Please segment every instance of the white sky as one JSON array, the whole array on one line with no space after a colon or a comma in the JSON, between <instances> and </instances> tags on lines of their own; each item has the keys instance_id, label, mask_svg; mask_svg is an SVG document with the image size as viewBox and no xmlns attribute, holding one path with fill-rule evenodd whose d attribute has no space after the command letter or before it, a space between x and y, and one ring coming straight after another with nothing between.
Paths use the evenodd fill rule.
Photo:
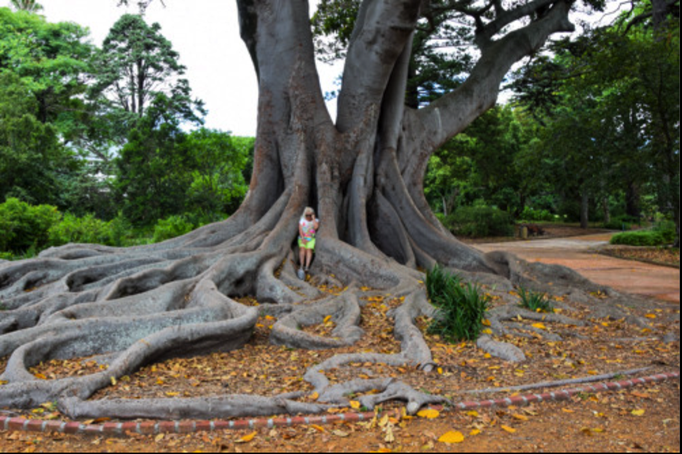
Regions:
<instances>
[{"instance_id":1,"label":"white sky","mask_svg":"<svg viewBox=\"0 0 682 454\"><path fill-rule=\"evenodd\" d=\"M159 22L162 34L171 41L174 48L180 55L180 62L187 67L186 77L190 83L194 96L204 101L207 109L206 127L228 131L241 136L255 136L257 120L257 82L251 59L239 35L239 29L236 2L223 0L165 0L167 7L163 7L159 1L152 2L146 13L148 23ZM136 0L130 0L131 7L117 7L118 0L37 0L44 8L41 13L51 22L70 21L90 29L92 42L100 47L110 28L125 12L137 13ZM317 62L323 91L335 91L334 81L341 72L342 64L338 63L334 66ZM335 101L327 103L334 119L335 113ZM0 0L0 6L9 6L9 0Z\"/></svg>"}]
</instances>

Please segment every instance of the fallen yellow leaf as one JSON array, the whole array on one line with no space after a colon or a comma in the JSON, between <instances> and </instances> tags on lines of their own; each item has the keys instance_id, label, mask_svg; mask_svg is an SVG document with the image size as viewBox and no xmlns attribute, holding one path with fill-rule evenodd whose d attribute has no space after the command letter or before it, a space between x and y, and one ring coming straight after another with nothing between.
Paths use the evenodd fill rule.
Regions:
<instances>
[{"instance_id":1,"label":"fallen yellow leaf","mask_svg":"<svg viewBox=\"0 0 682 454\"><path fill-rule=\"evenodd\" d=\"M436 410L432 409L424 409L426 410L422 410L417 413L417 416L428 419L433 419L438 417L440 413Z\"/></svg>"},{"instance_id":2,"label":"fallen yellow leaf","mask_svg":"<svg viewBox=\"0 0 682 454\"><path fill-rule=\"evenodd\" d=\"M491 322L487 319L484 319L482 322L483 325L489 327L491 326Z\"/></svg>"},{"instance_id":3,"label":"fallen yellow leaf","mask_svg":"<svg viewBox=\"0 0 682 454\"><path fill-rule=\"evenodd\" d=\"M237 440L234 441L237 443L245 443L250 441L258 434L255 431L251 433L242 437Z\"/></svg>"},{"instance_id":4,"label":"fallen yellow leaf","mask_svg":"<svg viewBox=\"0 0 682 454\"><path fill-rule=\"evenodd\" d=\"M654 314L646 314L645 316L646 318L655 319L656 317L656 315Z\"/></svg>"},{"instance_id":5,"label":"fallen yellow leaf","mask_svg":"<svg viewBox=\"0 0 682 454\"><path fill-rule=\"evenodd\" d=\"M458 431L450 431L442 435L438 440L439 442L444 443L460 443L464 441L464 437L462 433Z\"/></svg>"},{"instance_id":6,"label":"fallen yellow leaf","mask_svg":"<svg viewBox=\"0 0 682 454\"><path fill-rule=\"evenodd\" d=\"M313 424L310 426L319 432L325 432L325 429L321 426Z\"/></svg>"},{"instance_id":7,"label":"fallen yellow leaf","mask_svg":"<svg viewBox=\"0 0 682 454\"><path fill-rule=\"evenodd\" d=\"M519 414L514 414L513 413L512 418L523 421L528 421L529 419L529 418L523 415Z\"/></svg>"},{"instance_id":8,"label":"fallen yellow leaf","mask_svg":"<svg viewBox=\"0 0 682 454\"><path fill-rule=\"evenodd\" d=\"M505 425L500 426L502 429L509 433L513 433L512 434L516 432L516 429L510 427Z\"/></svg>"},{"instance_id":9,"label":"fallen yellow leaf","mask_svg":"<svg viewBox=\"0 0 682 454\"><path fill-rule=\"evenodd\" d=\"M470 436L474 436L480 434L481 432L481 431L477 429L473 429L472 431L471 429Z\"/></svg>"},{"instance_id":10,"label":"fallen yellow leaf","mask_svg":"<svg viewBox=\"0 0 682 454\"><path fill-rule=\"evenodd\" d=\"M354 409L358 409L362 406L361 405L359 401L355 401L351 400L350 402L350 406Z\"/></svg>"},{"instance_id":11,"label":"fallen yellow leaf","mask_svg":"<svg viewBox=\"0 0 682 454\"><path fill-rule=\"evenodd\" d=\"M635 416L640 416L644 415L645 411L645 410L642 409L632 410L631 414Z\"/></svg>"},{"instance_id":12,"label":"fallen yellow leaf","mask_svg":"<svg viewBox=\"0 0 682 454\"><path fill-rule=\"evenodd\" d=\"M545 325L541 323L536 323L531 325L533 326L533 327L538 329L545 330L547 329Z\"/></svg>"}]
</instances>

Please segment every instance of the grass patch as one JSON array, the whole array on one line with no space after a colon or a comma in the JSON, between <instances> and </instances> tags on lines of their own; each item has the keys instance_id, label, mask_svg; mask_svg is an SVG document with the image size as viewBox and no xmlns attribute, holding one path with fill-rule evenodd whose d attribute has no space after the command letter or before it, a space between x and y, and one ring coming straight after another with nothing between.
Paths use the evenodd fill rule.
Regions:
<instances>
[{"instance_id":1,"label":"grass patch","mask_svg":"<svg viewBox=\"0 0 682 454\"><path fill-rule=\"evenodd\" d=\"M554 309L549 299L544 294L531 291L527 291L522 286L519 290L519 295L521 299L521 303L520 306L536 312L544 312L553 313Z\"/></svg>"},{"instance_id":2,"label":"grass patch","mask_svg":"<svg viewBox=\"0 0 682 454\"><path fill-rule=\"evenodd\" d=\"M471 284L462 284L461 279L458 275L448 273L436 265L431 271L427 272L426 281L427 292L432 304L438 308L438 313L427 329L427 333L439 335L443 340L450 342L473 341L478 338L483 328L483 322L490 299L481 292L479 287Z\"/></svg>"}]
</instances>

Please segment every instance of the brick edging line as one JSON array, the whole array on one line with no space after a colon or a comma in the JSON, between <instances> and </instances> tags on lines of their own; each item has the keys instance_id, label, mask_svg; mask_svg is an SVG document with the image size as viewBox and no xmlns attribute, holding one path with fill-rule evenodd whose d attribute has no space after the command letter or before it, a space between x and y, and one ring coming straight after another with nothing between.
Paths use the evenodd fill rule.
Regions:
<instances>
[{"instance_id":1,"label":"brick edging line","mask_svg":"<svg viewBox=\"0 0 682 454\"><path fill-rule=\"evenodd\" d=\"M375 415L375 412L350 413L303 417L304 416L232 420L196 421L160 421L126 422L122 423L106 422L102 424L85 424L75 421L61 421L28 419L17 417L0 416L0 430L9 431L40 432L57 432L66 434L115 435L125 435L129 432L140 434L181 433L185 434L203 431L215 431L229 429L253 429L263 427L270 428L306 424L327 424L339 422L353 422L371 420ZM643 384L655 383L679 378L679 372L657 374L635 379L603 383L547 393L522 395L499 399L462 402L454 405L451 410L469 410L498 407L521 406L536 402L555 401L564 401L579 393L592 392L615 391ZM402 413L398 410L392 410L385 413L400 418ZM443 410L443 406L431 406L437 410Z\"/></svg>"}]
</instances>

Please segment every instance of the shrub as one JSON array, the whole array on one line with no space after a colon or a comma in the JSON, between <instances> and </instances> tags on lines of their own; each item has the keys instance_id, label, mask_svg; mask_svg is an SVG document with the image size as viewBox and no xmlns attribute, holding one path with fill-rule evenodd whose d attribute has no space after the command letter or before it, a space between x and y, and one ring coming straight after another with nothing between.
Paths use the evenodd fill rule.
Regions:
<instances>
[{"instance_id":1,"label":"shrub","mask_svg":"<svg viewBox=\"0 0 682 454\"><path fill-rule=\"evenodd\" d=\"M532 221L551 221L556 220L555 216L548 210L544 209L534 209L530 207L525 207L523 211L520 216L521 220Z\"/></svg>"},{"instance_id":2,"label":"shrub","mask_svg":"<svg viewBox=\"0 0 682 454\"><path fill-rule=\"evenodd\" d=\"M469 237L506 236L513 235L512 217L507 213L494 207L459 207L455 213L447 217L446 222L446 226L456 234Z\"/></svg>"},{"instance_id":3,"label":"shrub","mask_svg":"<svg viewBox=\"0 0 682 454\"><path fill-rule=\"evenodd\" d=\"M635 231L618 233L611 238L610 243L616 245L645 246L658 246L670 243L673 240L668 240L664 234L660 232L650 230L648 231Z\"/></svg>"},{"instance_id":4,"label":"shrub","mask_svg":"<svg viewBox=\"0 0 682 454\"><path fill-rule=\"evenodd\" d=\"M668 220L657 223L652 230L659 233L664 237L665 243L673 243L675 240L677 235L676 230L676 225L673 221Z\"/></svg>"},{"instance_id":5,"label":"shrub","mask_svg":"<svg viewBox=\"0 0 682 454\"><path fill-rule=\"evenodd\" d=\"M602 224L604 228L612 230L630 230L630 229L632 225L623 221L620 219L613 219L610 221Z\"/></svg>"},{"instance_id":6,"label":"shrub","mask_svg":"<svg viewBox=\"0 0 682 454\"><path fill-rule=\"evenodd\" d=\"M524 288L522 286L519 290L519 295L521 299L521 303L520 306L526 308L535 312L554 312L554 309L551 304L550 300L545 297L545 294L528 291Z\"/></svg>"},{"instance_id":7,"label":"shrub","mask_svg":"<svg viewBox=\"0 0 682 454\"><path fill-rule=\"evenodd\" d=\"M622 230L626 231L631 229L633 225L639 225L640 221L638 218L630 216L624 215L622 216L614 217L607 223L602 224L604 228L615 230Z\"/></svg>"},{"instance_id":8,"label":"shrub","mask_svg":"<svg viewBox=\"0 0 682 454\"><path fill-rule=\"evenodd\" d=\"M49 230L61 220L61 214L55 206L46 205L32 206L15 198L8 198L5 203L0 204L0 251L9 252L16 254L20 254L32 247L35 249L40 250L47 246L49 239Z\"/></svg>"},{"instance_id":9,"label":"shrub","mask_svg":"<svg viewBox=\"0 0 682 454\"><path fill-rule=\"evenodd\" d=\"M159 220L154 229L153 243L156 243L179 236L186 234L194 229L194 225L183 216L174 215L165 219Z\"/></svg>"},{"instance_id":10,"label":"shrub","mask_svg":"<svg viewBox=\"0 0 682 454\"><path fill-rule=\"evenodd\" d=\"M473 341L478 338L483 328L483 322L489 299L486 295L481 295L479 287L470 284L462 285L460 277L446 272L436 265L431 271L427 272L426 281L427 291L432 304L438 308L438 313L428 328L428 333L440 335L447 342L455 342L465 340Z\"/></svg>"},{"instance_id":11,"label":"shrub","mask_svg":"<svg viewBox=\"0 0 682 454\"><path fill-rule=\"evenodd\" d=\"M109 238L108 244L115 247L131 246L135 241L135 235L132 226L128 220L119 212L118 216L108 222Z\"/></svg>"},{"instance_id":12,"label":"shrub","mask_svg":"<svg viewBox=\"0 0 682 454\"><path fill-rule=\"evenodd\" d=\"M70 243L83 243L110 244L110 231L107 223L94 217L91 213L81 218L66 212L62 221L52 227L49 231L49 243L52 247Z\"/></svg>"}]
</instances>

